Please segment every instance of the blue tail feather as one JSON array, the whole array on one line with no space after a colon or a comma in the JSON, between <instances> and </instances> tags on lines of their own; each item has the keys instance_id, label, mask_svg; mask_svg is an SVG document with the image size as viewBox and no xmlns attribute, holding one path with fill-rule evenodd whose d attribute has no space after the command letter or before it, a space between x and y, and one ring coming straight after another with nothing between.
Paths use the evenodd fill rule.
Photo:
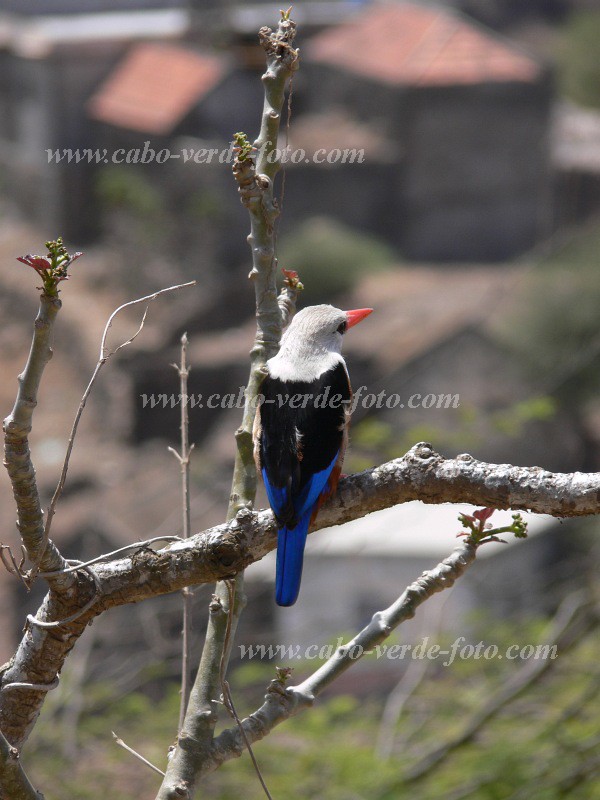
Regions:
<instances>
[{"instance_id":1,"label":"blue tail feather","mask_svg":"<svg viewBox=\"0 0 600 800\"><path fill-rule=\"evenodd\" d=\"M298 523L292 528L285 526L278 531L277 563L276 574L276 603L281 606L290 606L294 604L298 596L301 581L303 557L310 520L315 505L319 497L324 490L337 459L337 453L330 464L323 470L313 474L307 482L300 493L296 494L287 487L278 487L270 483L266 469L261 469L270 505L276 515L285 518L286 512L292 507L294 515L298 516Z\"/></svg>"},{"instance_id":2,"label":"blue tail feather","mask_svg":"<svg viewBox=\"0 0 600 800\"><path fill-rule=\"evenodd\" d=\"M285 527L279 530L278 535L276 576L276 603L281 606L290 606L295 603L299 593L302 573L303 557L311 514L311 508L300 519L296 527L292 529Z\"/></svg>"}]
</instances>

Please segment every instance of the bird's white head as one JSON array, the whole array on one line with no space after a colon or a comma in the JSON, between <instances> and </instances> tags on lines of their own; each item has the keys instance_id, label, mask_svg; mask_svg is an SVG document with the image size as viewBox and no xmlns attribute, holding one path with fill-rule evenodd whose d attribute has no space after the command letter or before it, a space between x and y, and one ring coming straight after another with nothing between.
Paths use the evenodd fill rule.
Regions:
<instances>
[{"instance_id":1,"label":"bird's white head","mask_svg":"<svg viewBox=\"0 0 600 800\"><path fill-rule=\"evenodd\" d=\"M358 323L372 312L371 308L344 311L330 305L323 304L307 307L296 314L283 336L279 353L267 362L272 377L287 381L312 381L342 360L341 352L343 336L347 330Z\"/></svg>"}]
</instances>

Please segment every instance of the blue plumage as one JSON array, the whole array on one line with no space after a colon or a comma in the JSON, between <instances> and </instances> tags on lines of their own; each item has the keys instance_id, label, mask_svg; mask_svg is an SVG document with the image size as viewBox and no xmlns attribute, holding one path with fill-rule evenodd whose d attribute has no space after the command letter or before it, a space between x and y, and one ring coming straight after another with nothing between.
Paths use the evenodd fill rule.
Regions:
<instances>
[{"instance_id":1,"label":"blue plumage","mask_svg":"<svg viewBox=\"0 0 600 800\"><path fill-rule=\"evenodd\" d=\"M290 606L295 603L299 593L301 581L303 562L303 556L311 514L309 509L301 518L294 529L283 528L278 531L277 562L276 569L276 603L281 606Z\"/></svg>"},{"instance_id":2,"label":"blue plumage","mask_svg":"<svg viewBox=\"0 0 600 800\"><path fill-rule=\"evenodd\" d=\"M313 474L299 492L295 495L294 486L280 488L272 485L265 468L261 470L269 502L277 518L283 518L291 505L296 523L293 528L287 524L278 530L277 562L276 571L276 602L282 606L290 606L294 604L298 596L301 581L304 549L311 517L315 505L325 489L338 457L338 452L325 469Z\"/></svg>"},{"instance_id":3,"label":"blue plumage","mask_svg":"<svg viewBox=\"0 0 600 800\"><path fill-rule=\"evenodd\" d=\"M257 407L253 435L256 466L263 476L268 498L278 526L276 598L278 604L288 606L295 602L299 591L304 550L308 528L325 496L336 491L347 442L352 392L345 362L341 355L342 339L345 332L370 314L372 309L341 310L329 305L322 304L306 308L296 314L282 337L280 351L266 362L267 373L261 385L261 402Z\"/></svg>"}]
</instances>

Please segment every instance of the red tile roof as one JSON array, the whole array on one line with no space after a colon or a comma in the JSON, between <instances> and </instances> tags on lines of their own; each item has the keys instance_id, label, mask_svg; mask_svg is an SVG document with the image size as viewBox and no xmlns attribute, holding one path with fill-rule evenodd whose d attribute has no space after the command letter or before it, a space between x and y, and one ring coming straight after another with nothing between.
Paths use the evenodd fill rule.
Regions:
<instances>
[{"instance_id":1,"label":"red tile roof","mask_svg":"<svg viewBox=\"0 0 600 800\"><path fill-rule=\"evenodd\" d=\"M434 6L404 2L375 4L340 26L318 35L303 49L310 60L336 65L345 70L389 84L424 86L433 86L495 82L532 82L540 75L541 67L539 63L500 37L452 10Z\"/></svg>"},{"instance_id":2,"label":"red tile roof","mask_svg":"<svg viewBox=\"0 0 600 800\"><path fill-rule=\"evenodd\" d=\"M134 46L88 102L88 113L94 119L120 127L153 134L167 134L181 121L199 99L216 85L226 71L223 61L213 56L204 55L173 45L147 43Z\"/></svg>"}]
</instances>

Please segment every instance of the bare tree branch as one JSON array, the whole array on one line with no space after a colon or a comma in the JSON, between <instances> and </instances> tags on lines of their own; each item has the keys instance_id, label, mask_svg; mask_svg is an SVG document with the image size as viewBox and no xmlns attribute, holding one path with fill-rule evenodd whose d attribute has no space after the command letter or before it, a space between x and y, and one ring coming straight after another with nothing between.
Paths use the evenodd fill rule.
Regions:
<instances>
[{"instance_id":1,"label":"bare tree branch","mask_svg":"<svg viewBox=\"0 0 600 800\"><path fill-rule=\"evenodd\" d=\"M455 459L445 459L420 442L404 456L373 469L340 480L336 495L324 504L312 531L360 518L371 512L414 500L430 503L458 502L503 509L530 510L559 517L600 514L600 473L551 473L536 467L516 467L488 464L463 455ZM51 685L59 672L66 657L87 622L108 608L179 590L185 586L211 582L232 576L276 547L277 529L271 512L242 509L235 519L157 551L142 544L132 556L94 564L93 570L100 588L100 597L92 608L73 622L60 628L61 635L48 637L45 631L35 629L27 632L15 656L1 677L2 685L15 681ZM1 691L0 696L0 727L12 744L19 746L26 737L43 703L44 693L40 690ZM81 582L68 598L48 595L36 617L48 621L61 620L88 602L92 593L89 579L77 572Z\"/></svg>"},{"instance_id":2,"label":"bare tree branch","mask_svg":"<svg viewBox=\"0 0 600 800\"><path fill-rule=\"evenodd\" d=\"M2 733L0 731L0 800L44 800L44 796L33 787L24 771L20 762L19 751L10 745Z\"/></svg>"},{"instance_id":3,"label":"bare tree branch","mask_svg":"<svg viewBox=\"0 0 600 800\"><path fill-rule=\"evenodd\" d=\"M469 537L461 543L452 554L431 571L424 572L421 577L407 588L394 604L384 611L375 613L370 624L346 644L341 646L331 658L298 686L286 688L282 677L271 682L262 706L242 722L243 729L250 742L258 741L270 733L274 727L295 714L311 706L324 689L365 654L371 652L403 622L413 617L417 608L435 593L451 587L455 582L475 560L477 545ZM467 735L471 737L492 714L523 691L538 677L551 667L552 662L547 659L540 662L528 662L520 673L494 696L468 727ZM583 607L581 597L570 596L561 607L551 627L550 638L558 644L562 651L573 646L594 626L598 624L597 614L584 618L577 626L573 625L574 617ZM232 728L223 732L214 740L211 757L203 766L203 775L215 770L223 763L242 754L244 745L238 728ZM416 769L409 776L409 780L418 777ZM461 735L458 747L465 740ZM435 753L436 763L441 753ZM441 758L446 755L445 747ZM449 747L454 749L455 741Z\"/></svg>"},{"instance_id":4,"label":"bare tree branch","mask_svg":"<svg viewBox=\"0 0 600 800\"><path fill-rule=\"evenodd\" d=\"M54 544L45 542L44 520L28 438L32 428L33 413L36 406L39 387L45 368L52 356L52 342L54 325L62 303L57 296L42 293L38 312L34 325L33 339L28 359L23 372L18 379L19 386L16 401L11 414L4 420L5 450L5 463L11 482L17 510L17 526L31 563L40 563L45 571L56 572L52 582L57 591L66 590L73 585L75 578L70 575L63 575L59 572L67 565Z\"/></svg>"},{"instance_id":5,"label":"bare tree branch","mask_svg":"<svg viewBox=\"0 0 600 800\"><path fill-rule=\"evenodd\" d=\"M182 539L187 540L191 533L190 504L190 459L194 445L189 444L188 383L190 369L187 364L187 347L188 343L187 332L181 336L181 347L180 364L171 365L177 370L180 380L180 419L181 453L170 447L169 451L176 457L180 466L181 478L182 508ZM182 632L182 659L180 713L178 730L182 729L190 692L191 674L191 637L192 615L192 595L187 586L182 589L183 609Z\"/></svg>"},{"instance_id":6,"label":"bare tree branch","mask_svg":"<svg viewBox=\"0 0 600 800\"><path fill-rule=\"evenodd\" d=\"M259 36L267 57L267 68L262 78L265 92L261 130L254 144L257 155L256 164L245 135L236 134L237 152L233 167L241 200L249 211L251 231L248 238L252 256L252 268L249 277L254 281L257 329L251 356L250 373L245 392L245 404L241 426L236 432L237 449L227 516L228 521L233 520L238 512L253 505L256 493L256 473L253 455L252 432L257 398L264 375L264 364L278 350L283 321L287 322L293 313L297 288L297 276L286 275L286 283L279 299L277 295L274 224L279 212L273 193L274 179L280 167L280 159L271 157L276 149L286 85L297 66L298 54L292 46L295 34L295 23L283 12L277 31L262 27ZM233 591L222 581L217 584L215 600L211 607L204 649L181 735L173 753L157 800L193 797L195 780L209 749L218 715L217 696L228 661L231 644L245 600L242 571L237 571Z\"/></svg>"},{"instance_id":7,"label":"bare tree branch","mask_svg":"<svg viewBox=\"0 0 600 800\"><path fill-rule=\"evenodd\" d=\"M132 343L143 330L150 303L163 294L195 285L196 281L192 281L159 290L149 295L126 302L113 311L106 324L102 336L98 360L91 378L82 396L70 433L66 452L59 480L48 509L43 539L44 546L49 540L49 536L53 518L56 510L56 506L65 486L70 460L80 420L88 399L99 373L109 359L120 350ZM107 345L107 340L110 329L115 318L123 309L146 302L141 322L136 331L131 337L117 346L114 350L110 350ZM39 559L35 562L36 566L32 571L31 580L35 577L36 570L38 566L49 572Z\"/></svg>"},{"instance_id":8,"label":"bare tree branch","mask_svg":"<svg viewBox=\"0 0 600 800\"><path fill-rule=\"evenodd\" d=\"M242 722L246 736L252 744L270 733L273 728L291 716L311 706L319 695L336 679L354 664L365 654L371 652L380 644L403 622L414 617L417 608L434 594L452 586L455 582L475 560L477 545L469 539L464 539L452 554L430 571L425 572L403 592L393 604L383 611L376 612L370 623L350 641L337 649L334 655L298 686L285 688L285 674L272 681L267 690L265 701L261 707ZM203 775L213 771L225 761L241 755L244 745L240 731L235 727L222 732L214 741L210 757L203 766Z\"/></svg>"},{"instance_id":9,"label":"bare tree branch","mask_svg":"<svg viewBox=\"0 0 600 800\"><path fill-rule=\"evenodd\" d=\"M518 672L511 676L492 694L455 737L438 747L423 755L401 780L402 785L406 782L414 782L427 775L444 761L456 750L471 741L481 729L509 703L523 694L531 685L556 664L556 660L551 658L527 660ZM597 613L580 618L579 612L586 606L594 608L589 599L581 591L566 597L550 625L548 631L542 638L550 645L556 645L562 654L579 641L594 627L598 625Z\"/></svg>"},{"instance_id":10,"label":"bare tree branch","mask_svg":"<svg viewBox=\"0 0 600 800\"><path fill-rule=\"evenodd\" d=\"M336 495L324 504L310 532L360 518L371 512L414 500L430 503L469 503L473 505L534 511L560 517L600 514L600 473L552 473L536 468L497 466L462 456L456 459L446 459L430 450L428 445L418 444L403 457L341 480ZM187 583L195 584L232 576L276 547L277 527L270 511L254 512L244 508L235 519L191 537L187 542L177 542L160 551L147 551L128 558L96 565L96 572L103 588L105 606L137 601L179 588Z\"/></svg>"},{"instance_id":11,"label":"bare tree branch","mask_svg":"<svg viewBox=\"0 0 600 800\"><path fill-rule=\"evenodd\" d=\"M113 354L134 340L143 328L149 303L162 294L196 283L192 282L164 289L121 305L109 317L102 336L99 360L80 403L71 432L60 479L50 506L45 526L27 439L31 429L33 410L37 402L37 392L44 368L52 355L51 342L53 324L61 305L55 294L42 293L30 355L23 374L19 378L19 391L13 412L5 421L5 461L12 482L19 515L19 526L28 555L34 566L28 580L32 579L38 566L52 588L35 618L29 617L24 636L13 658L0 669L0 728L14 746L18 746L24 740L35 723L46 693L57 685L59 673L65 658L88 622L95 616L100 593L97 574L79 562L74 569L69 561L62 557L48 536L55 507L64 486L77 428L87 400L100 369ZM107 345L108 333L115 317L122 309L145 302L146 306L141 323L135 334L111 352ZM58 627L62 630L60 635L48 631Z\"/></svg>"}]
</instances>

